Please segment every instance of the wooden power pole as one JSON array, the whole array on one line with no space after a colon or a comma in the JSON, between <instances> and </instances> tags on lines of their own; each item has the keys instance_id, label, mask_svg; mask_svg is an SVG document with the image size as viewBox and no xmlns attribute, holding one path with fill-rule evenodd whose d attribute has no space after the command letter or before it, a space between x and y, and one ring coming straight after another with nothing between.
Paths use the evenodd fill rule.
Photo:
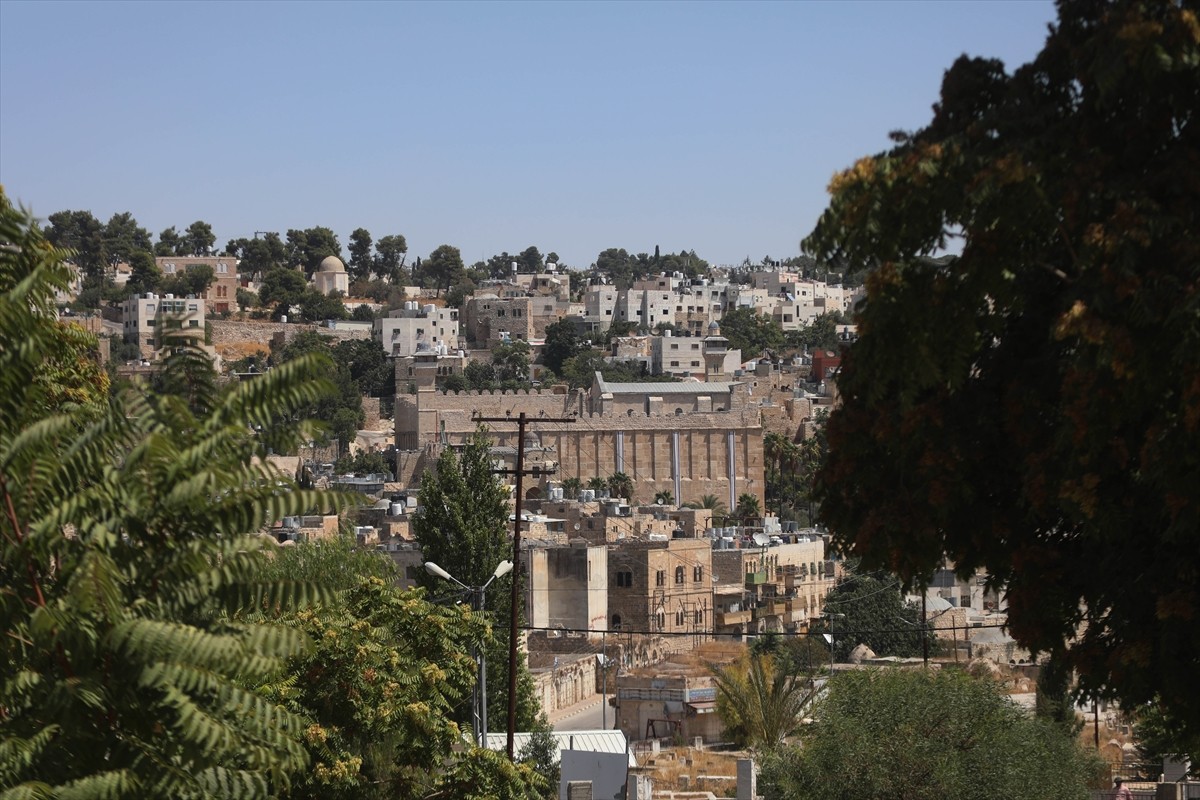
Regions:
<instances>
[{"instance_id":1,"label":"wooden power pole","mask_svg":"<svg viewBox=\"0 0 1200 800\"><path fill-rule=\"evenodd\" d=\"M528 418L523 411L515 419L511 417L475 417L475 422L516 424L518 431L517 458L515 470L496 470L500 474L511 474L516 476L515 493L515 508L513 534L513 564L516 569L512 583L509 634L509 689L507 711L507 755L510 761L514 759L514 739L516 716L518 607L520 596L520 536L523 493L522 479L526 474L539 475L547 473L543 469L524 470L525 431L528 424L537 422L564 423L574 422L574 418Z\"/></svg>"}]
</instances>

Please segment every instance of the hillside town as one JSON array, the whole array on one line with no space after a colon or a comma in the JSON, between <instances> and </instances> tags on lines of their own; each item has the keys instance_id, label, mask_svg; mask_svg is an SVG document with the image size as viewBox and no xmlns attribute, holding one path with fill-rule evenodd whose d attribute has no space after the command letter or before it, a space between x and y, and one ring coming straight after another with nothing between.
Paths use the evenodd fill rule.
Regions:
<instances>
[{"instance_id":1,"label":"hillside town","mask_svg":"<svg viewBox=\"0 0 1200 800\"><path fill-rule=\"evenodd\" d=\"M1200 23L1195 0L977 0L971 3L362 3L5 3L0 18L0 800L993 800L1200 800Z\"/></svg>"}]
</instances>

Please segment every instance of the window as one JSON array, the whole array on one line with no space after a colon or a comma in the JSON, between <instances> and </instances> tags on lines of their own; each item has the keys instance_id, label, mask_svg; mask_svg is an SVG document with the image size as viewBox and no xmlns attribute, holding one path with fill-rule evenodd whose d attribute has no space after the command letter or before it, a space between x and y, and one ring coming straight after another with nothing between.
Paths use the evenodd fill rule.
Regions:
<instances>
[{"instance_id":1,"label":"window","mask_svg":"<svg viewBox=\"0 0 1200 800\"><path fill-rule=\"evenodd\" d=\"M656 616L657 626L660 630L665 628L665 612L659 611Z\"/></svg>"},{"instance_id":2,"label":"window","mask_svg":"<svg viewBox=\"0 0 1200 800\"><path fill-rule=\"evenodd\" d=\"M674 412L676 416L680 416L684 413L682 408L677 407Z\"/></svg>"},{"instance_id":3,"label":"window","mask_svg":"<svg viewBox=\"0 0 1200 800\"><path fill-rule=\"evenodd\" d=\"M671 367L677 367L679 366L679 362L677 361L671 361L670 364Z\"/></svg>"},{"instance_id":4,"label":"window","mask_svg":"<svg viewBox=\"0 0 1200 800\"><path fill-rule=\"evenodd\" d=\"M702 625L704 622L704 610L696 610L694 613L694 618L693 620L696 625Z\"/></svg>"},{"instance_id":5,"label":"window","mask_svg":"<svg viewBox=\"0 0 1200 800\"><path fill-rule=\"evenodd\" d=\"M693 582L700 582L703 577L703 565L696 565L693 569Z\"/></svg>"},{"instance_id":6,"label":"window","mask_svg":"<svg viewBox=\"0 0 1200 800\"><path fill-rule=\"evenodd\" d=\"M193 328L198 328L199 326L198 320L189 320L189 326Z\"/></svg>"},{"instance_id":7,"label":"window","mask_svg":"<svg viewBox=\"0 0 1200 800\"><path fill-rule=\"evenodd\" d=\"M620 614L613 614L611 624L613 629L620 629L622 622Z\"/></svg>"},{"instance_id":8,"label":"window","mask_svg":"<svg viewBox=\"0 0 1200 800\"><path fill-rule=\"evenodd\" d=\"M684 611L676 611L676 626L682 626L684 621Z\"/></svg>"},{"instance_id":9,"label":"window","mask_svg":"<svg viewBox=\"0 0 1200 800\"><path fill-rule=\"evenodd\" d=\"M612 314L612 310L605 310L605 315L611 316Z\"/></svg>"},{"instance_id":10,"label":"window","mask_svg":"<svg viewBox=\"0 0 1200 800\"><path fill-rule=\"evenodd\" d=\"M656 586L663 586L665 583L665 570L658 570L656 573Z\"/></svg>"},{"instance_id":11,"label":"window","mask_svg":"<svg viewBox=\"0 0 1200 800\"><path fill-rule=\"evenodd\" d=\"M678 343L672 343L670 349L673 350L677 350L680 348L679 347Z\"/></svg>"},{"instance_id":12,"label":"window","mask_svg":"<svg viewBox=\"0 0 1200 800\"><path fill-rule=\"evenodd\" d=\"M684 569L682 566L678 566L675 571L675 584L684 584Z\"/></svg>"},{"instance_id":13,"label":"window","mask_svg":"<svg viewBox=\"0 0 1200 800\"><path fill-rule=\"evenodd\" d=\"M697 361L692 361L691 364L692 367L697 367L699 366L699 362Z\"/></svg>"},{"instance_id":14,"label":"window","mask_svg":"<svg viewBox=\"0 0 1200 800\"><path fill-rule=\"evenodd\" d=\"M617 587L632 587L633 584L632 579L632 573L628 571L617 572Z\"/></svg>"}]
</instances>

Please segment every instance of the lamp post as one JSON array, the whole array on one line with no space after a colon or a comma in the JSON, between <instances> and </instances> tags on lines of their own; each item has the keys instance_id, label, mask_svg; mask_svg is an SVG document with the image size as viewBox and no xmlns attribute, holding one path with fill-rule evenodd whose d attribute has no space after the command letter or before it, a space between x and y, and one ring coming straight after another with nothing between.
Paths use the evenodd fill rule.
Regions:
<instances>
[{"instance_id":1,"label":"lamp post","mask_svg":"<svg viewBox=\"0 0 1200 800\"><path fill-rule=\"evenodd\" d=\"M825 611L822 615L829 618L830 631L829 635L831 652L830 657L830 678L832 678L834 671L834 633L833 620L836 618L844 618L847 616L843 613Z\"/></svg>"},{"instance_id":2,"label":"lamp post","mask_svg":"<svg viewBox=\"0 0 1200 800\"><path fill-rule=\"evenodd\" d=\"M486 658L484 648L476 643L474 657L476 662L477 674L473 695L473 723L476 745L481 748L486 748L487 722L487 703ZM484 592L494 580L503 576L512 570L514 564L506 559L497 565L491 577L482 586L470 587L455 578L434 562L424 562L425 570L435 576L452 582L471 593L473 611L480 612L484 610Z\"/></svg>"}]
</instances>

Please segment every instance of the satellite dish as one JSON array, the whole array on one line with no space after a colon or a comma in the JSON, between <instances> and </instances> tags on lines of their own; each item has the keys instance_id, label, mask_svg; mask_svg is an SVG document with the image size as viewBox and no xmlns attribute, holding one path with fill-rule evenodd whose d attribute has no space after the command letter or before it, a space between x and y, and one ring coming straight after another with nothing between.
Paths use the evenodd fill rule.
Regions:
<instances>
[{"instance_id":1,"label":"satellite dish","mask_svg":"<svg viewBox=\"0 0 1200 800\"><path fill-rule=\"evenodd\" d=\"M766 534L762 533L757 533L752 536L754 543L761 547L766 547L769 543L769 538Z\"/></svg>"}]
</instances>

